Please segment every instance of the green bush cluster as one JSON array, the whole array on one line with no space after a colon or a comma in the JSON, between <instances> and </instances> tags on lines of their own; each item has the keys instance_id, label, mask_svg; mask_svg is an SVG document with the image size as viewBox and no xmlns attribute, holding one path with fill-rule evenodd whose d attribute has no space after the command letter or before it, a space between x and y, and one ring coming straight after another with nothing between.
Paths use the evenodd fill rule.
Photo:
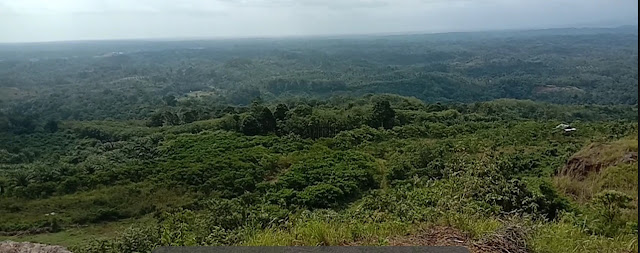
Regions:
<instances>
[{"instance_id":1,"label":"green bush cluster","mask_svg":"<svg viewBox=\"0 0 640 253\"><path fill-rule=\"evenodd\" d=\"M0 137L19 141L1 144L3 162L0 172L2 233L15 233L63 230L76 225L95 225L133 218L154 217L154 221L142 227L135 226L117 237L76 246L78 252L146 252L160 245L232 245L257 243L331 245L358 239L373 242L375 237L398 232L397 228L433 224L456 226L478 235L492 232L505 217L523 217L539 224L566 223L594 236L623 236L633 232L633 221L618 213L626 208L604 199L586 207L567 201L548 181L570 156L592 139L611 140L637 132L636 115L610 121L600 107L566 106L506 100L474 104L425 104L412 99L389 95L348 99L336 98L322 102L308 100L271 104L258 101L245 109L231 109L215 118L172 126L150 127L141 121L121 122L63 122L57 132L15 135L6 132ZM580 130L570 136L554 129L567 116L583 109L594 113L578 114L574 125ZM257 121L258 132L245 132L241 126L244 119L265 114L268 110L276 124L266 116ZM368 230L377 226L389 226L379 234ZM557 114L534 114L539 110L557 110ZM340 238L325 233L329 229L340 231ZM53 149L47 148L58 139L63 141ZM487 222L476 224L467 219L479 219ZM390 117L378 122L378 114ZM38 209L44 206L51 208L44 213ZM276 240L271 236L283 236L282 242ZM351 224L345 228L338 228L340 223ZM616 217L608 223L604 217ZM297 235L310 241L298 241ZM621 107L608 112L630 109ZM322 126L336 126L329 131ZM44 216L53 211L56 216Z\"/></svg>"}]
</instances>

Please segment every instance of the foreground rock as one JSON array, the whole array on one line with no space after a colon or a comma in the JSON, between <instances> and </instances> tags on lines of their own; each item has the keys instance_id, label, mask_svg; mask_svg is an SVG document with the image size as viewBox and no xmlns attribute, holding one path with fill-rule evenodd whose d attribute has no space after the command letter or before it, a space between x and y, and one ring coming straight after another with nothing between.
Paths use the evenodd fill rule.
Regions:
<instances>
[{"instance_id":1,"label":"foreground rock","mask_svg":"<svg viewBox=\"0 0 640 253\"><path fill-rule=\"evenodd\" d=\"M48 245L36 243L24 242L20 242L4 241L0 243L0 252L5 253L70 253L72 252L61 246Z\"/></svg>"}]
</instances>

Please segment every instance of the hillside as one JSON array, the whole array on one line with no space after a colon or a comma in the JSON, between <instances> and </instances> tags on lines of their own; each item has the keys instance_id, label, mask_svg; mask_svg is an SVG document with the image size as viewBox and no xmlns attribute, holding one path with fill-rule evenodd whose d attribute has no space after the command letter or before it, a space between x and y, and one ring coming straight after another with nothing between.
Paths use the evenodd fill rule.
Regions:
<instances>
[{"instance_id":1,"label":"hillside","mask_svg":"<svg viewBox=\"0 0 640 253\"><path fill-rule=\"evenodd\" d=\"M0 192L0 239L61 245L75 252L147 252L160 245L458 245L477 252L637 252L637 142L638 128L637 87L637 34L627 29L570 29L560 30L326 38L159 42L86 42L0 46Z\"/></svg>"},{"instance_id":2,"label":"hillside","mask_svg":"<svg viewBox=\"0 0 640 253\"><path fill-rule=\"evenodd\" d=\"M177 104L192 108L196 105L210 111L212 105L248 105L257 95L268 101L298 97L325 99L334 95L359 96L369 93L388 93L415 97L426 102L478 102L503 98L524 99L565 104L637 104L638 37L637 30L621 29L557 29L530 31L348 37L156 42L152 41L113 41L19 44L0 45L0 100L4 114L63 120L145 119L167 102L162 97L175 96ZM198 97L203 101L187 98Z\"/></svg>"},{"instance_id":3,"label":"hillside","mask_svg":"<svg viewBox=\"0 0 640 253\"><path fill-rule=\"evenodd\" d=\"M253 105L246 110L207 121L198 121L176 126L150 127L134 122L69 122L61 124L56 131L21 135L18 142L4 141L3 170L2 229L6 235L62 233L79 225L91 227L127 219L143 219L148 221L134 226L118 238L86 245L69 245L78 252L94 252L97 244L112 247L151 247L155 245L208 245L231 244L266 245L299 245L386 244L385 238L400 236L430 224L455 228L472 240L480 240L515 224L526 229L529 243L539 247L554 246L537 244L536 230L573 227L564 217L581 214L583 202L572 202L554 189L552 177L586 151L578 151L593 140L613 140L637 133L637 109L630 107L599 113L597 107L561 106L519 101L502 101L465 105L431 105L398 96L369 96L341 103ZM630 247L637 250L637 243L608 244L607 235L626 242L634 232L624 225L609 234L600 234L576 226L571 233L593 239L596 244L583 247ZM561 122L573 122L578 131L568 136L554 127ZM49 242L64 244L67 239L63 237ZM278 108L288 108L280 119ZM269 119L267 112L276 111Z\"/></svg>"}]
</instances>

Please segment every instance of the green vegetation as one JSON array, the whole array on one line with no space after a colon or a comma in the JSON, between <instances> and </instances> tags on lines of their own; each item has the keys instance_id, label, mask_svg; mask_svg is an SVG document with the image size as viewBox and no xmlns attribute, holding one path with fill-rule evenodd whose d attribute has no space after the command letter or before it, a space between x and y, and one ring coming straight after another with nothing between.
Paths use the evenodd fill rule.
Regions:
<instances>
[{"instance_id":1,"label":"green vegetation","mask_svg":"<svg viewBox=\"0 0 640 253\"><path fill-rule=\"evenodd\" d=\"M78 58L60 59L71 48L50 52L41 61L28 63L19 55L0 50L8 60L0 62L0 86L25 90L13 96L3 94L0 113L0 239L26 240L70 246L75 252L148 252L159 245L397 245L398 240L443 227L461 232L471 248L486 245L539 252L637 252L637 174L637 33L615 28L604 35L601 30L487 33L472 40L461 34L424 35L304 41L282 40L277 48L266 41L175 42L155 44L155 50L136 52L137 43L119 45L130 52L107 57L91 55L108 47L101 44L84 44ZM561 123L569 123L576 131L556 128ZM196 43L210 46L203 49L184 49Z\"/></svg>"}]
</instances>

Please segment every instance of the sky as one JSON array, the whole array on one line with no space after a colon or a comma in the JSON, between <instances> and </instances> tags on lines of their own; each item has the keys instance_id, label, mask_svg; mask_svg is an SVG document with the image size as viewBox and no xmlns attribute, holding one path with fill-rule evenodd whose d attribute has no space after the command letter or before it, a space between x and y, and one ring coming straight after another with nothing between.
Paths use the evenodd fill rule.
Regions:
<instances>
[{"instance_id":1,"label":"sky","mask_svg":"<svg viewBox=\"0 0 640 253\"><path fill-rule=\"evenodd\" d=\"M439 32L568 27L612 26L638 24L638 0L632 0L0 0L0 42L18 42L119 39L164 39L214 38L365 34L419 32Z\"/></svg>"}]
</instances>

